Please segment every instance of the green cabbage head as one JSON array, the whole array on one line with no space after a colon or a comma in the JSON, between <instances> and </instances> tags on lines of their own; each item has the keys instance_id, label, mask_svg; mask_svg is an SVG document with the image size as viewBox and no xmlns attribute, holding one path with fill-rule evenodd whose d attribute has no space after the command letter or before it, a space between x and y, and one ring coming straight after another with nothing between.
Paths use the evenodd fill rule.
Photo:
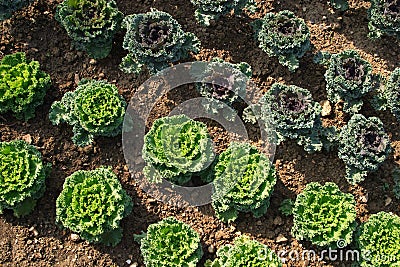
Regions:
<instances>
[{"instance_id":1,"label":"green cabbage head","mask_svg":"<svg viewBox=\"0 0 400 267\"><path fill-rule=\"evenodd\" d=\"M361 225L356 235L356 242L358 247L362 253L360 264L363 267L373 267L378 266L385 267L400 266L400 217L394 214L381 211L381 212L371 215L368 221L362 224Z\"/></svg>"},{"instance_id":2,"label":"green cabbage head","mask_svg":"<svg viewBox=\"0 0 400 267\"><path fill-rule=\"evenodd\" d=\"M269 200L277 180L275 170L268 157L261 153L254 147L246 143L239 143L233 142L225 152L221 153L215 166L214 192L212 196L212 205L218 218L225 222L234 221L238 216L239 212L250 212L256 217L260 217L265 214L269 205Z\"/></svg>"},{"instance_id":3,"label":"green cabbage head","mask_svg":"<svg viewBox=\"0 0 400 267\"><path fill-rule=\"evenodd\" d=\"M122 219L130 214L133 204L131 198L122 187L117 177L110 168L101 167L90 171L77 171L65 179L63 189L56 202L56 223L63 227L77 233L84 239L92 243L101 243L114 246L119 243L122 237L122 230L119 224Z\"/></svg>"},{"instance_id":4,"label":"green cabbage head","mask_svg":"<svg viewBox=\"0 0 400 267\"><path fill-rule=\"evenodd\" d=\"M144 261L145 266L150 267L175 267L179 266L192 267L196 267L197 262L201 259L203 253L198 233L195 231L188 225L172 217L169 217L157 223L152 224L148 227L147 232L140 235L135 235L135 241L140 242L140 248Z\"/></svg>"},{"instance_id":5,"label":"green cabbage head","mask_svg":"<svg viewBox=\"0 0 400 267\"><path fill-rule=\"evenodd\" d=\"M39 69L41 65L36 61L27 61L25 53L20 52L14 54L6 55L0 62L0 114L9 111L11 111L17 119L29 120L35 116L35 109L44 102L43 100L47 90L51 84L50 76Z\"/></svg>"},{"instance_id":6,"label":"green cabbage head","mask_svg":"<svg viewBox=\"0 0 400 267\"><path fill-rule=\"evenodd\" d=\"M52 104L49 116L51 122L56 125L65 122L72 126L74 134L72 139L75 144L79 146L83 146L91 144L95 136L115 136L121 133L125 113L126 103L123 97L119 95L117 87L104 81L83 80L78 84L78 88L73 92L67 92L61 100L57 101Z\"/></svg>"},{"instance_id":7,"label":"green cabbage head","mask_svg":"<svg viewBox=\"0 0 400 267\"><path fill-rule=\"evenodd\" d=\"M206 262L205 267L249 267L247 266L256 267L281 267L282 263L276 254L267 246L255 240L251 240L248 236L243 235L235 239L232 245L226 245L221 247L217 252L217 258L212 262L209 260Z\"/></svg>"},{"instance_id":8,"label":"green cabbage head","mask_svg":"<svg viewBox=\"0 0 400 267\"><path fill-rule=\"evenodd\" d=\"M294 217L292 235L297 239L310 241L317 246L326 247L333 247L342 246L342 242L350 245L356 225L356 212L355 208L356 202L351 194L341 192L336 183L328 182L324 185L313 182L308 184L302 193L298 195L292 212Z\"/></svg>"},{"instance_id":9,"label":"green cabbage head","mask_svg":"<svg viewBox=\"0 0 400 267\"><path fill-rule=\"evenodd\" d=\"M45 180L50 170L50 165L43 164L40 152L33 146L21 140L17 140L9 142L0 142L0 214L2 214L5 209L11 209L16 217L24 216L30 213L34 208L38 199L42 197L45 191Z\"/></svg>"},{"instance_id":10,"label":"green cabbage head","mask_svg":"<svg viewBox=\"0 0 400 267\"><path fill-rule=\"evenodd\" d=\"M55 17L65 29L67 33L72 39L75 45L78 50L86 51L90 57L98 59L107 57L112 48L113 37L120 28L123 19L123 15L118 9L114 0L65 0L57 6L56 16Z\"/></svg>"},{"instance_id":11,"label":"green cabbage head","mask_svg":"<svg viewBox=\"0 0 400 267\"><path fill-rule=\"evenodd\" d=\"M175 184L183 185L189 181L193 175L203 173L205 174L207 169L214 160L214 153L212 144L207 127L204 123L195 121L184 115L178 115L176 116L166 117L157 119L153 124L150 130L144 137L143 158L146 163L146 165L143 171L147 179L152 182L157 183L161 182L163 178ZM208 177L207 174L202 177Z\"/></svg>"}]
</instances>

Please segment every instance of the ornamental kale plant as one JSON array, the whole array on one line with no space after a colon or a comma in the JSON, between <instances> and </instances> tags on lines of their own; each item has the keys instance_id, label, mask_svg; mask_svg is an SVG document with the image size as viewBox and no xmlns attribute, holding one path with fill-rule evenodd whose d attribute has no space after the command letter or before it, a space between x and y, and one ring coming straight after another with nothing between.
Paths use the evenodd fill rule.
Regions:
<instances>
[{"instance_id":1,"label":"ornamental kale plant","mask_svg":"<svg viewBox=\"0 0 400 267\"><path fill-rule=\"evenodd\" d=\"M375 117L366 118L360 114L355 114L350 120L347 125L342 128L339 134L338 155L344 162L346 166L346 179L352 184L356 184L364 180L369 172L376 171L381 164L387 158L390 151L390 141L389 137L383 128L383 124L379 118Z\"/></svg>"},{"instance_id":2,"label":"ornamental kale plant","mask_svg":"<svg viewBox=\"0 0 400 267\"><path fill-rule=\"evenodd\" d=\"M308 90L292 85L287 85L275 83L267 93L262 97L257 105L253 106L246 110L245 120L255 123L257 120L252 117L260 119L269 125L272 124L275 130L278 144L288 139L296 139L298 144L304 147L305 151L310 152L320 151L324 146L329 149L329 137L333 129L322 127L321 114L322 109L321 105L313 100L311 94Z\"/></svg>"},{"instance_id":3,"label":"ornamental kale plant","mask_svg":"<svg viewBox=\"0 0 400 267\"><path fill-rule=\"evenodd\" d=\"M0 21L10 18L14 12L26 6L30 3L30 0L0 0Z\"/></svg>"},{"instance_id":4,"label":"ornamental kale plant","mask_svg":"<svg viewBox=\"0 0 400 267\"><path fill-rule=\"evenodd\" d=\"M349 8L349 4L347 0L330 0L330 3L332 7L338 10L343 11L347 10Z\"/></svg>"},{"instance_id":5,"label":"ornamental kale plant","mask_svg":"<svg viewBox=\"0 0 400 267\"><path fill-rule=\"evenodd\" d=\"M343 111L353 114L358 112L361 108L363 104L362 98L368 93L375 90L376 88L378 76L372 74L372 67L369 62L361 58L359 54L354 50L347 50L337 54L332 54L325 52L318 54L315 59L316 62L327 66L327 70L325 74L326 87L328 98L331 102L336 103L340 101L344 101Z\"/></svg>"},{"instance_id":6,"label":"ornamental kale plant","mask_svg":"<svg viewBox=\"0 0 400 267\"><path fill-rule=\"evenodd\" d=\"M40 152L33 146L21 140L15 140L10 142L0 142L0 215L4 212L5 209L10 209L14 211L14 216L19 217L27 215L33 210L38 199L42 197L45 191L45 180L50 170L50 165L43 164Z\"/></svg>"},{"instance_id":7,"label":"ornamental kale plant","mask_svg":"<svg viewBox=\"0 0 400 267\"><path fill-rule=\"evenodd\" d=\"M57 101L52 104L49 116L50 120L53 124L57 125L63 122L67 123L72 126L74 135L72 139L75 144L79 146L85 146L91 144L95 136L115 136L121 133L125 112L126 103L122 96L119 95L117 87L104 81L84 80L80 81L77 88L74 92L67 92L61 100Z\"/></svg>"},{"instance_id":8,"label":"ornamental kale plant","mask_svg":"<svg viewBox=\"0 0 400 267\"><path fill-rule=\"evenodd\" d=\"M239 143L233 142L225 152L221 153L215 166L215 179L213 182L214 190L212 197L212 205L218 218L225 222L230 222L235 220L238 216L239 212L251 212L254 217L260 217L265 214L269 205L269 200L277 180L276 173L274 168L267 156L261 153L254 147L246 143Z\"/></svg>"},{"instance_id":9,"label":"ornamental kale plant","mask_svg":"<svg viewBox=\"0 0 400 267\"><path fill-rule=\"evenodd\" d=\"M231 107L233 110L233 104L243 101L246 95L246 89L248 80L251 78L252 73L251 66L247 63L243 62L236 64L226 62L219 58L215 58L208 64L207 64L205 69L193 71L192 74L197 80L201 79L207 81L204 83L196 83L196 89L205 99L202 103L206 111L212 114L222 113L227 120L234 121L237 112L232 112Z\"/></svg>"},{"instance_id":10,"label":"ornamental kale plant","mask_svg":"<svg viewBox=\"0 0 400 267\"><path fill-rule=\"evenodd\" d=\"M150 267L173 267L180 266L195 267L197 263L201 258L203 254L199 236L197 232L193 230L190 226L178 220L173 217L169 217L157 223L152 224L148 227L147 232L140 235L135 235L135 241L140 242L140 248L144 261L145 266Z\"/></svg>"},{"instance_id":11,"label":"ornamental kale plant","mask_svg":"<svg viewBox=\"0 0 400 267\"><path fill-rule=\"evenodd\" d=\"M310 31L303 19L296 17L294 13L290 11L285 10L276 14L274 13L267 13L264 18L255 22L254 27L255 35L259 42L259 47L271 57L273 56L277 56L280 64L289 68L290 71L295 71L299 66L299 58L303 57L306 52L310 49Z\"/></svg>"},{"instance_id":12,"label":"ornamental kale plant","mask_svg":"<svg viewBox=\"0 0 400 267\"><path fill-rule=\"evenodd\" d=\"M400 121L400 68L396 68L392 73L389 79L384 86L380 88L372 102L372 104L376 110L390 110L393 115L395 116L398 121Z\"/></svg>"},{"instance_id":13,"label":"ornamental kale plant","mask_svg":"<svg viewBox=\"0 0 400 267\"><path fill-rule=\"evenodd\" d=\"M51 84L50 76L44 72L40 70L40 66L39 62L26 60L25 53L17 53L4 56L0 63L0 114L11 111L17 119L29 120L35 116L35 111L36 107L42 104L47 90Z\"/></svg>"},{"instance_id":14,"label":"ornamental kale plant","mask_svg":"<svg viewBox=\"0 0 400 267\"><path fill-rule=\"evenodd\" d=\"M65 179L62 191L56 202L56 221L59 225L79 234L84 239L92 243L101 243L114 246L119 243L122 237L122 230L119 224L122 219L130 214L133 204L131 199L122 187L117 177L110 168L101 167L90 171L77 171Z\"/></svg>"},{"instance_id":15,"label":"ornamental kale plant","mask_svg":"<svg viewBox=\"0 0 400 267\"><path fill-rule=\"evenodd\" d=\"M223 16L233 11L236 13L241 13L243 8L247 7L254 10L254 0L232 0L234 1L228 0L190 0L192 4L196 7L195 16L196 20L201 24L206 25L204 26L209 26L211 20L217 20L221 16Z\"/></svg>"},{"instance_id":16,"label":"ornamental kale plant","mask_svg":"<svg viewBox=\"0 0 400 267\"><path fill-rule=\"evenodd\" d=\"M292 235L299 240L307 240L318 246L336 247L338 241L342 240L349 244L351 243L354 230L356 226L356 212L355 208L356 202L351 194L341 192L335 183L329 182L324 185L314 182L307 185L303 192L297 196L293 210L294 220L294 224L292 230Z\"/></svg>"},{"instance_id":17,"label":"ornamental kale plant","mask_svg":"<svg viewBox=\"0 0 400 267\"><path fill-rule=\"evenodd\" d=\"M217 252L217 258L212 262L209 260L206 262L205 267L245 267L249 266L254 267L281 267L282 263L276 254L267 246L255 240L251 240L248 236L243 235L234 239L233 245L226 245L221 247Z\"/></svg>"},{"instance_id":18,"label":"ornamental kale plant","mask_svg":"<svg viewBox=\"0 0 400 267\"><path fill-rule=\"evenodd\" d=\"M371 215L368 221L362 224L356 236L356 240L359 250L367 253L366 257L360 257L360 266L364 267L387 266L400 266L400 217L391 213L383 212L379 212L379 213Z\"/></svg>"},{"instance_id":19,"label":"ornamental kale plant","mask_svg":"<svg viewBox=\"0 0 400 267\"><path fill-rule=\"evenodd\" d=\"M199 53L200 46L200 42L193 33L187 33L183 31L181 25L168 13L152 9L152 11L147 13L130 15L125 17L123 24L127 31L123 44L123 48L129 51L128 55L123 58L120 68L125 72L139 74L142 70L145 65L151 73L155 73L169 66L169 64L187 58L190 52Z\"/></svg>"},{"instance_id":20,"label":"ornamental kale plant","mask_svg":"<svg viewBox=\"0 0 400 267\"><path fill-rule=\"evenodd\" d=\"M373 39L380 38L383 34L390 35L400 38L400 0L370 0L371 6L368 11L368 18L370 21L368 25L370 32L368 36Z\"/></svg>"},{"instance_id":21,"label":"ornamental kale plant","mask_svg":"<svg viewBox=\"0 0 400 267\"><path fill-rule=\"evenodd\" d=\"M64 0L57 8L56 15L55 17L65 29L67 33L72 39L76 48L83 51L87 52L90 57L97 59L104 58L108 56L112 48L112 43L114 35L120 28L123 17L123 15L118 9L114 0Z\"/></svg>"},{"instance_id":22,"label":"ornamental kale plant","mask_svg":"<svg viewBox=\"0 0 400 267\"><path fill-rule=\"evenodd\" d=\"M150 130L144 137L143 158L146 163L146 165L143 171L146 178L153 183L159 183L163 178L175 184L183 185L190 181L193 175L201 175L203 171L205 179L211 177L206 174L207 169L214 159L214 155L212 141L210 138L207 127L204 123L195 121L184 115L178 115L176 116L166 117L157 119L153 124Z\"/></svg>"}]
</instances>

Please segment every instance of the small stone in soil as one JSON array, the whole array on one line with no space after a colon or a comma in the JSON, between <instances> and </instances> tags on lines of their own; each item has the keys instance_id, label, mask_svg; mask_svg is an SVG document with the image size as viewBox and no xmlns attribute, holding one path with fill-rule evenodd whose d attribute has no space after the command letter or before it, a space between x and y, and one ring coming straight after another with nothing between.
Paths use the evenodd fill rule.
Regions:
<instances>
[{"instance_id":1,"label":"small stone in soil","mask_svg":"<svg viewBox=\"0 0 400 267\"><path fill-rule=\"evenodd\" d=\"M281 234L280 233L276 239L277 244L278 243L282 243L288 241L288 239L284 236Z\"/></svg>"}]
</instances>

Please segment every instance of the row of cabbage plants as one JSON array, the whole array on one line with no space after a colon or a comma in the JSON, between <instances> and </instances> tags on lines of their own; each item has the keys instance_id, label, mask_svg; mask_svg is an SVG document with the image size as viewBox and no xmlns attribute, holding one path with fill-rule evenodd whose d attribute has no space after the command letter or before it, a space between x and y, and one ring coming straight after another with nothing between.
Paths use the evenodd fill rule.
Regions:
<instances>
[{"instance_id":1,"label":"row of cabbage plants","mask_svg":"<svg viewBox=\"0 0 400 267\"><path fill-rule=\"evenodd\" d=\"M357 227L356 216L356 203L352 195L341 191L336 184L329 182L324 185L317 183L310 183L296 199L295 203L286 206L286 215L293 215L292 235L299 240L306 240L322 248L343 248L338 242L348 245L354 243L354 246L367 255L360 258L360 266L388 266L398 262L400 255L400 247L397 241L400 237L400 218L394 214L383 212L372 215L369 220ZM123 232L120 226L120 221L131 213L133 205L131 198L123 189L117 177L110 168L101 167L91 171L77 171L65 179L62 191L56 201L56 222L60 227L69 229L91 243L101 243L114 246L120 242ZM28 215L35 206L37 201L45 192L45 180L49 175L51 166L43 163L40 152L33 146L21 140L0 143L1 172L0 195L0 214L6 209L11 209L17 217ZM262 155L248 145L233 144L228 150L221 155L221 160L216 166L217 171L227 172L226 168L233 168L239 164L240 172L232 175L244 175L230 192L222 194L221 198L216 198L217 216L224 220L236 217L236 211L250 211L256 214L263 214L270 194L271 182L263 177L271 178L271 170L265 170L265 166L269 166L268 160L261 161ZM135 241L139 243L146 266L195 266L202 256L203 252L198 233L188 225L171 217L149 226L146 233L135 235ZM248 266L249 262L254 266L282 266L282 262L270 248L246 236L239 236L232 245L222 246L217 253L217 257L213 262L208 260L204 266ZM253 149L253 153L244 152L248 156L239 160L231 158L242 149ZM247 189L249 180L257 188L261 188L258 193ZM224 178L215 178L217 195L219 180ZM225 179L233 179L231 175L226 175Z\"/></svg>"}]
</instances>

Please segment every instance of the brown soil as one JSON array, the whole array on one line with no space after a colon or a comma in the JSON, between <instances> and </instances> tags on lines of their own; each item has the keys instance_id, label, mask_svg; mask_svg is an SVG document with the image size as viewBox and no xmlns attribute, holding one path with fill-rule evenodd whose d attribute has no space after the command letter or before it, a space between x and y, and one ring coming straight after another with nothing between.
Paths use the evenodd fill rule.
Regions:
<instances>
[{"instance_id":1,"label":"brown soil","mask_svg":"<svg viewBox=\"0 0 400 267\"><path fill-rule=\"evenodd\" d=\"M239 233L247 234L268 245L275 251L295 249L301 252L304 248L318 250L307 242L298 242L291 235L292 218L283 216L277 209L283 199L293 198L311 181L335 181L343 191L352 193L357 201L358 221L363 222L372 214L382 210L400 214L400 203L391 192L392 179L390 174L392 169L400 164L400 125L388 112L374 112L367 104L361 113L370 116L377 116L382 119L392 139L393 152L381 168L358 186L350 186L344 178L344 165L333 152L309 155L293 142L286 142L277 148L275 163L279 173L279 179L267 214L258 220L244 214L232 225L223 224L215 218L210 205L199 208L180 209L160 203L144 194L130 177L122 152L121 137L111 138L98 138L93 145L83 148L76 147L71 141L72 129L66 126L56 127L49 122L48 113L51 103L61 98L65 92L74 90L77 82L80 78L106 79L117 85L124 97L129 100L139 85L148 77L144 74L139 77L124 74L117 67L125 53L122 48L123 32L117 36L112 53L107 59L96 61L90 60L86 54L74 50L66 33L54 19L55 7L61 0L40 0L15 14L12 19L1 22L0 58L4 55L19 51L27 52L28 58L40 61L43 69L51 75L53 84L46 97L44 105L38 108L36 117L28 122L17 121L9 114L0 115L1 142L20 138L30 141L42 152L45 161L53 164L53 170L47 182L47 191L32 214L22 219L15 218L8 212L0 217L0 266L130 266L143 266L138 245L133 240L133 235L145 231L148 225L168 216L174 216L190 225L200 233L205 255L199 266L207 259L215 257L215 250L222 245L231 242ZM207 29L197 25L193 17L194 10L189 1L177 0L151 0L139 1L117 0L120 10L127 14L146 12L152 7L168 12L182 24L184 29L195 33L203 43L203 50L194 59L207 60L216 55L232 62L246 61L254 68L253 79L264 93L274 81L297 85L311 90L315 99L321 101L326 99L324 69L312 61L313 53L319 50L338 52L350 48L358 50L362 56L371 62L376 71L386 75L399 65L400 46L398 40L387 36L375 42L368 39L367 15L368 1L350 0L351 10L345 13L333 12L324 1L307 0L295 1L263 0L259 2L260 11L256 14L237 17L227 16ZM75 171L93 169L102 165L112 166L123 186L132 197L135 204L132 214L122 221L124 236L122 242L114 248L89 244L83 241L73 241L69 231L59 229L55 224L55 201L61 190L65 178ZM277 11L288 9L305 19L311 30L314 49L302 59L300 68L294 75L278 64L276 58L269 58L258 47L252 36L250 22L270 11ZM289 261L283 266L350 266L350 263L328 262ZM343 125L349 118L336 109L332 115L323 120L328 124ZM210 129L216 140L223 131L215 124ZM168 113L169 104L161 104L158 111L159 116ZM278 236L288 239L277 241ZM222 143L221 148L226 147L227 143Z\"/></svg>"}]
</instances>

